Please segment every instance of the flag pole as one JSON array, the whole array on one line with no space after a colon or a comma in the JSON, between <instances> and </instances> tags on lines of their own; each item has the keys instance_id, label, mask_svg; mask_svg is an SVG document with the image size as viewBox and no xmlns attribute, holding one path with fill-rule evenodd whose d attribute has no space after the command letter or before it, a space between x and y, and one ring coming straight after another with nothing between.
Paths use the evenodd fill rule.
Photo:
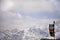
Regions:
<instances>
[{"instance_id":1,"label":"flag pole","mask_svg":"<svg viewBox=\"0 0 60 40\"><path fill-rule=\"evenodd\" d=\"M50 36L54 38L54 40L55 40L55 21L53 21L53 24L49 24L49 30Z\"/></svg>"},{"instance_id":2,"label":"flag pole","mask_svg":"<svg viewBox=\"0 0 60 40\"><path fill-rule=\"evenodd\" d=\"M54 40L55 40L55 21L53 21L54 27Z\"/></svg>"}]
</instances>

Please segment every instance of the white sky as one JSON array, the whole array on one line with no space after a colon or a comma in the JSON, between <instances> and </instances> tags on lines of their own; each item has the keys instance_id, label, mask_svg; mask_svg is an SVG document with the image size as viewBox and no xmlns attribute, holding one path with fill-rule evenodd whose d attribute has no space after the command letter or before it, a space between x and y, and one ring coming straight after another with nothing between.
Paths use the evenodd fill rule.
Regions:
<instances>
[{"instance_id":1,"label":"white sky","mask_svg":"<svg viewBox=\"0 0 60 40\"><path fill-rule=\"evenodd\" d=\"M18 8L23 11L26 12L33 12L37 11L35 12L42 11L53 11L53 6L49 0L48 1L46 0L3 0L5 1L1 3L1 9L6 11L7 10L13 10L17 8Z\"/></svg>"}]
</instances>

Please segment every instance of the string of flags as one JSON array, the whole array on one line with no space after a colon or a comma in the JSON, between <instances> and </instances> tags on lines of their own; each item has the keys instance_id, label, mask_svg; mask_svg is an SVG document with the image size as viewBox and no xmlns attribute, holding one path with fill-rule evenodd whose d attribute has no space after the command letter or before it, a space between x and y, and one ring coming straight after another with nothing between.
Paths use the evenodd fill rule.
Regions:
<instances>
[{"instance_id":1,"label":"string of flags","mask_svg":"<svg viewBox=\"0 0 60 40\"><path fill-rule=\"evenodd\" d=\"M51 37L55 37L55 21L53 21L53 24L49 24L49 32Z\"/></svg>"}]
</instances>

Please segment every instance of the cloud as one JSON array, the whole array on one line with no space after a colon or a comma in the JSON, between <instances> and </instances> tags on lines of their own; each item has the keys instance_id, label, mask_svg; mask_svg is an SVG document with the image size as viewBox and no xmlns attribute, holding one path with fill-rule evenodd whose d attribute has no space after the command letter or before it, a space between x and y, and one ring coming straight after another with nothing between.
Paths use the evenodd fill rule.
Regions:
<instances>
[{"instance_id":1,"label":"cloud","mask_svg":"<svg viewBox=\"0 0 60 40\"><path fill-rule=\"evenodd\" d=\"M6 11L10 10L13 6L13 2L9 0L3 0L1 3L1 10Z\"/></svg>"},{"instance_id":2,"label":"cloud","mask_svg":"<svg viewBox=\"0 0 60 40\"><path fill-rule=\"evenodd\" d=\"M52 3L54 7L54 12L60 14L60 0L51 0Z\"/></svg>"},{"instance_id":3,"label":"cloud","mask_svg":"<svg viewBox=\"0 0 60 40\"><path fill-rule=\"evenodd\" d=\"M37 18L41 18L41 17L46 18L46 15L42 15L42 14L47 14L48 15L49 14L50 16L49 17L47 16L48 18L59 18L60 17L59 14L56 15L56 12L54 10L56 8L54 7L55 4L54 1L47 1L47 0L7 0L5 1L5 0L3 0L1 1L1 8L0 9L1 9L1 11L5 11L5 12L16 12L17 13L17 12L24 15L28 15L28 16L31 15L31 17L37 17ZM35 14L37 14L36 16ZM50 14L51 14L51 15ZM38 16L39 15L39 16ZM42 15L42 16L41 15ZM56 15L56 16L55 15ZM58 15L58 16L57 15ZM40 17L41 16L41 17Z\"/></svg>"},{"instance_id":4,"label":"cloud","mask_svg":"<svg viewBox=\"0 0 60 40\"><path fill-rule=\"evenodd\" d=\"M5 1L4 0L1 2L1 6L2 8L1 8L2 13L0 13L2 17L0 18L4 21L2 21L4 23L4 22L7 22L7 24L6 25L9 24L9 25L13 23L14 26L16 22L18 25L19 26L19 24L21 24L21 26L27 26L28 27L30 25L32 26L32 25L36 25L36 23L41 22L42 23L44 21L45 22L44 20L46 19L42 19L43 21L41 21L39 19L37 20L36 19L31 17L31 16L23 16L23 15L21 15L22 13L19 13L20 11L26 14L25 12L37 12L43 10L44 11L44 10L49 10L49 11L53 9L51 9L53 6L52 6L49 1L45 1L45 0L30 0L28 1L28 0L5 0ZM22 23L19 23L22 22ZM4 11L6 11L4 12ZM21 21L21 20L23 20ZM36 21L34 22L34 21ZM9 23L11 23L9 24ZM39 20L39 21L38 21ZM9 21L10 21L10 22ZM47 22L47 21L46 21ZM45 24L45 23L44 24Z\"/></svg>"},{"instance_id":5,"label":"cloud","mask_svg":"<svg viewBox=\"0 0 60 40\"><path fill-rule=\"evenodd\" d=\"M41 11L52 11L53 9L52 10L53 6L49 3L51 2L44 0L36 0L38 1L34 0L36 1L32 0L27 1L21 2L24 4L22 5L24 9L25 10L29 12L30 10L30 12Z\"/></svg>"},{"instance_id":6,"label":"cloud","mask_svg":"<svg viewBox=\"0 0 60 40\"><path fill-rule=\"evenodd\" d=\"M1 15L0 20L0 31L2 28L5 29L3 28L7 29L11 28L12 29L17 28L17 25L18 27L20 23L21 25L22 16L18 13L5 12L1 12L0 15L1 13L0 17Z\"/></svg>"},{"instance_id":7,"label":"cloud","mask_svg":"<svg viewBox=\"0 0 60 40\"><path fill-rule=\"evenodd\" d=\"M43 0L3 0L3 2L1 4L1 9L5 11L8 10L6 11L11 10L9 11L13 10L12 11L16 10L14 11L18 10L19 11L20 10L24 12L29 12L27 13L31 12L35 12L44 11L53 11L53 6L52 5L49 1Z\"/></svg>"}]
</instances>

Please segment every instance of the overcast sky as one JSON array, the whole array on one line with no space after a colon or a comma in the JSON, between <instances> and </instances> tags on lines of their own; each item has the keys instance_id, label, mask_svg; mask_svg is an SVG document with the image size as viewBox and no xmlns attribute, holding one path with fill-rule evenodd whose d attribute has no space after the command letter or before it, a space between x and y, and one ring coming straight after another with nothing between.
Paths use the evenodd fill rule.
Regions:
<instances>
[{"instance_id":1,"label":"overcast sky","mask_svg":"<svg viewBox=\"0 0 60 40\"><path fill-rule=\"evenodd\" d=\"M38 19L43 18L60 18L59 14L60 15L59 11L58 13L60 7L59 4L60 4L58 0L57 1L55 0L51 1L53 0L2 0L1 3L1 9L0 7L1 11L9 12L7 11L12 12L17 12L24 15L25 16L30 16L34 18L40 18ZM58 11L57 12L57 10L58 10Z\"/></svg>"}]
</instances>

